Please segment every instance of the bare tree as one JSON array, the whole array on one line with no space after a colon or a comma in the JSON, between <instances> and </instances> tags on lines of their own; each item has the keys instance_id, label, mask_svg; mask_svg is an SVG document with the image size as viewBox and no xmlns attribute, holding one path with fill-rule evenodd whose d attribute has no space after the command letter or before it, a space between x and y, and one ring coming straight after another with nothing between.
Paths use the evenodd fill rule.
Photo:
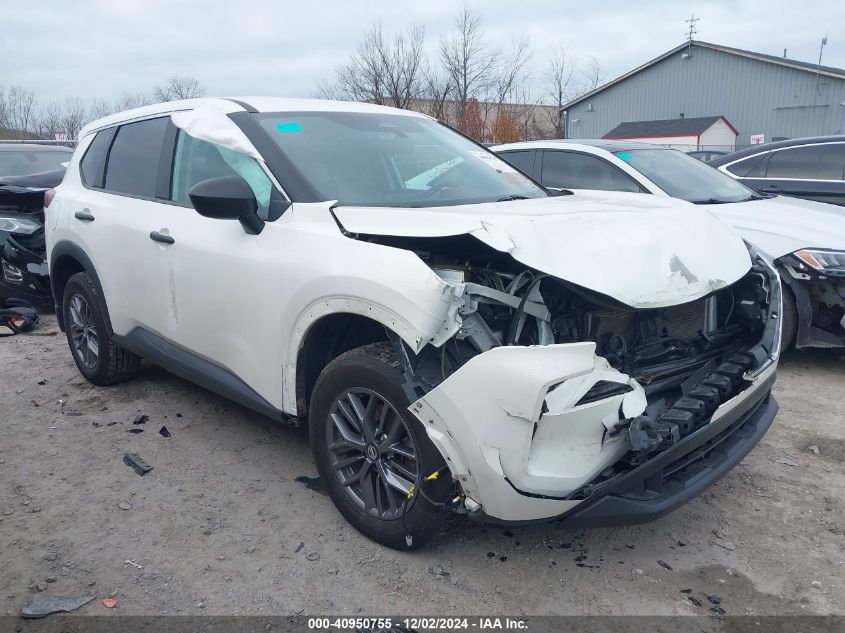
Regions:
<instances>
[{"instance_id":1,"label":"bare tree","mask_svg":"<svg viewBox=\"0 0 845 633\"><path fill-rule=\"evenodd\" d=\"M69 139L77 139L81 129L88 119L88 109L82 100L78 97L67 97L64 102L62 116L62 129Z\"/></svg>"},{"instance_id":2,"label":"bare tree","mask_svg":"<svg viewBox=\"0 0 845 633\"><path fill-rule=\"evenodd\" d=\"M38 136L44 139L55 139L57 135L63 132L62 121L62 107L60 102L54 100L48 103L48 105L42 109L37 116L37 122L35 126L35 131Z\"/></svg>"},{"instance_id":3,"label":"bare tree","mask_svg":"<svg viewBox=\"0 0 845 633\"><path fill-rule=\"evenodd\" d=\"M92 99L88 111L88 121L85 123L110 115L116 111L116 106L103 99Z\"/></svg>"},{"instance_id":4,"label":"bare tree","mask_svg":"<svg viewBox=\"0 0 845 633\"><path fill-rule=\"evenodd\" d=\"M166 82L162 85L154 86L153 93L157 101L171 101L201 97L205 95L206 91L197 79L190 77L173 75L167 78Z\"/></svg>"},{"instance_id":5,"label":"bare tree","mask_svg":"<svg viewBox=\"0 0 845 633\"><path fill-rule=\"evenodd\" d=\"M436 68L427 64L422 74L421 99L418 110L443 122L454 125L458 122L450 117L446 105L453 92L453 87L450 77Z\"/></svg>"},{"instance_id":6,"label":"bare tree","mask_svg":"<svg viewBox=\"0 0 845 633\"><path fill-rule=\"evenodd\" d=\"M596 58L591 56L585 68L582 72L585 80L580 94L585 94L594 90L600 86L604 82L605 76Z\"/></svg>"},{"instance_id":7,"label":"bare tree","mask_svg":"<svg viewBox=\"0 0 845 633\"><path fill-rule=\"evenodd\" d=\"M348 62L336 68L334 84L318 84L318 95L327 98L358 100L406 109L420 95L422 80L424 32L423 26L412 26L391 36L386 36L380 24L376 24L366 33Z\"/></svg>"},{"instance_id":8,"label":"bare tree","mask_svg":"<svg viewBox=\"0 0 845 633\"><path fill-rule=\"evenodd\" d=\"M453 96L456 107L456 119L460 122L464 117L464 112L470 99L485 96L495 81L495 72L501 56L501 51L489 44L482 30L482 17L469 4L465 4L456 18L455 24L457 31L451 35L441 38L439 51L441 64L453 87Z\"/></svg>"},{"instance_id":9,"label":"bare tree","mask_svg":"<svg viewBox=\"0 0 845 633\"><path fill-rule=\"evenodd\" d=\"M562 45L558 45L549 50L547 58L547 68L544 74L545 101L553 107L549 114L550 122L554 128L556 136L560 138L564 136L562 111L565 104L575 97L579 89L575 84L576 63L574 57L570 56L568 48Z\"/></svg>"},{"instance_id":10,"label":"bare tree","mask_svg":"<svg viewBox=\"0 0 845 633\"><path fill-rule=\"evenodd\" d=\"M37 101L34 92L26 90L19 86L11 86L7 89L0 89L0 127L5 128L13 136L25 137L27 132L32 133L36 127Z\"/></svg>"},{"instance_id":11,"label":"bare tree","mask_svg":"<svg viewBox=\"0 0 845 633\"><path fill-rule=\"evenodd\" d=\"M120 111L139 107L153 103L156 100L150 95L142 93L134 93L124 92L116 101L114 105L114 111Z\"/></svg>"}]
</instances>

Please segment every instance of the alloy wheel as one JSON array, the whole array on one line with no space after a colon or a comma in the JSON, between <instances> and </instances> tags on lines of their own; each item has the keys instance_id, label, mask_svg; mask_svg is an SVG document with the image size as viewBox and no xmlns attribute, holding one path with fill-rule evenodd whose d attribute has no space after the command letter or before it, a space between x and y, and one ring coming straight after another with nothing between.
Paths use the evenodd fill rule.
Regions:
<instances>
[{"instance_id":1,"label":"alloy wheel","mask_svg":"<svg viewBox=\"0 0 845 633\"><path fill-rule=\"evenodd\" d=\"M341 393L332 405L327 422L327 436L330 464L339 482L356 505L370 515L383 520L399 519L409 508L413 500L408 500L408 496L419 475L417 450L407 425L398 412L383 396L367 388L352 388Z\"/></svg>"},{"instance_id":2,"label":"alloy wheel","mask_svg":"<svg viewBox=\"0 0 845 633\"><path fill-rule=\"evenodd\" d=\"M70 321L69 325L74 351L80 361L86 368L93 369L97 365L99 349L98 333L95 324L93 312L86 298L80 294L75 294L70 298L69 311Z\"/></svg>"}]
</instances>

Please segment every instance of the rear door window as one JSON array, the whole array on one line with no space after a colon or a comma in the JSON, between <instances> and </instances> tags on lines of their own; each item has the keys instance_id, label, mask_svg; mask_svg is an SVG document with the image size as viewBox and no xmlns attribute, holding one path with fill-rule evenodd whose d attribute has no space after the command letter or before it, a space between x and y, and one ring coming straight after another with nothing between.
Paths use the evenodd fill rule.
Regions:
<instances>
[{"instance_id":1,"label":"rear door window","mask_svg":"<svg viewBox=\"0 0 845 633\"><path fill-rule=\"evenodd\" d=\"M533 176L533 172L535 157L535 151L531 150L522 150L520 151L509 151L499 154L499 156L513 166L529 176Z\"/></svg>"},{"instance_id":2,"label":"rear door window","mask_svg":"<svg viewBox=\"0 0 845 633\"><path fill-rule=\"evenodd\" d=\"M845 172L845 144L830 143L828 144L800 146L772 152L768 165L767 177L774 179L842 180Z\"/></svg>"},{"instance_id":3,"label":"rear door window","mask_svg":"<svg viewBox=\"0 0 845 633\"><path fill-rule=\"evenodd\" d=\"M170 117L163 117L122 125L118 130L111 147L105 174L105 189L111 192L149 198L155 197L157 179L162 151Z\"/></svg>"},{"instance_id":4,"label":"rear door window","mask_svg":"<svg viewBox=\"0 0 845 633\"><path fill-rule=\"evenodd\" d=\"M579 153L559 151L545 151L543 157L541 182L544 186L557 188L572 189L585 189L611 191L640 192L641 189L638 184L620 170L597 157Z\"/></svg>"}]
</instances>

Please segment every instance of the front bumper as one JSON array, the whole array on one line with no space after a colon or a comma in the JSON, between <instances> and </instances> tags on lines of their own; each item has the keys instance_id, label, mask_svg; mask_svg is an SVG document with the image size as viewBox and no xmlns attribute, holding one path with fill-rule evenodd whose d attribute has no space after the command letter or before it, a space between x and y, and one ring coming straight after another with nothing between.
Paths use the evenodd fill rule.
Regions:
<instances>
[{"instance_id":1,"label":"front bumper","mask_svg":"<svg viewBox=\"0 0 845 633\"><path fill-rule=\"evenodd\" d=\"M592 342L534 347L497 347L472 359L440 385L411 405L410 410L420 419L464 491L468 509L479 518L505 524L521 524L563 517L573 525L617 525L648 521L684 503L733 467L756 443L770 425L778 407L769 394L776 375L777 363L770 360L754 375L746 375L746 387L715 410L708 423L634 469L585 489L601 472L618 461L630 448L626 435L611 436L607 431L620 421L640 415L647 404L639 386L595 356ZM633 387L626 393L582 405L584 393L597 383L610 380Z\"/></svg>"},{"instance_id":2,"label":"front bumper","mask_svg":"<svg viewBox=\"0 0 845 633\"><path fill-rule=\"evenodd\" d=\"M39 306L52 306L53 302L44 250L43 234L32 236L22 236L0 231L0 258L7 266L0 265L0 299L11 298L19 298ZM9 264L19 271L19 276L7 268Z\"/></svg>"}]
</instances>

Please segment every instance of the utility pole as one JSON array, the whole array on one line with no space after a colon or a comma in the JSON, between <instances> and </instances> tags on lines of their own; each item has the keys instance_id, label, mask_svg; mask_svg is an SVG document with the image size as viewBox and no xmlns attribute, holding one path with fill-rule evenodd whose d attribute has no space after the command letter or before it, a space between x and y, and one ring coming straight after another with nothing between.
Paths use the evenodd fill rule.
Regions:
<instances>
[{"instance_id":1,"label":"utility pole","mask_svg":"<svg viewBox=\"0 0 845 633\"><path fill-rule=\"evenodd\" d=\"M824 36L821 41L819 57L817 68L816 85L817 83L817 94L821 94L819 83L820 69L822 60L823 50L827 42L827 36Z\"/></svg>"}]
</instances>

